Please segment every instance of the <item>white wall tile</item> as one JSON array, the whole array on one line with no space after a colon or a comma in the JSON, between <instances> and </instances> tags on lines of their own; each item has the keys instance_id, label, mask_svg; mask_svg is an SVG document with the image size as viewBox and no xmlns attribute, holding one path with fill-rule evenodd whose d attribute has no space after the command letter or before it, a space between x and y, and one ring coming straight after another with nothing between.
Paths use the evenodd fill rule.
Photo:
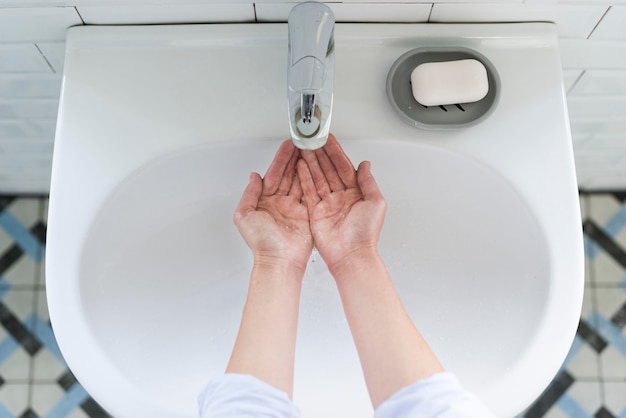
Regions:
<instances>
[{"instance_id":1,"label":"white wall tile","mask_svg":"<svg viewBox=\"0 0 626 418\"><path fill-rule=\"evenodd\" d=\"M578 81L581 76L583 72L583 70L577 69L579 70L572 69L570 70L564 70L563 73L563 80L564 88L566 92L569 92L577 81Z\"/></svg>"},{"instance_id":2,"label":"white wall tile","mask_svg":"<svg viewBox=\"0 0 626 418\"><path fill-rule=\"evenodd\" d=\"M27 155L43 157L48 157L52 154L54 142L46 139L23 139L21 140L0 140L0 155L8 156L15 155Z\"/></svg>"},{"instance_id":3,"label":"white wall tile","mask_svg":"<svg viewBox=\"0 0 626 418\"><path fill-rule=\"evenodd\" d=\"M578 169L585 176L580 178L588 188L607 188L610 184L626 188L626 139L621 138L626 130L626 115L623 110L626 93L626 0L437 0L421 3L399 0L345 0L331 4L338 21L411 22L425 22L432 11L431 21L514 21L545 20L556 21L561 38L564 83L568 96L573 139L575 143ZM27 155L45 155L55 134L56 118L55 101L59 96L64 57L64 40L67 27L83 23L73 6L78 6L88 24L186 23L235 21L252 22L255 16L251 0L228 3L224 0L72 0L0 0L0 144L5 144L0 156L0 191L6 191L8 187L27 189L46 188L49 180L49 158L32 159ZM300 0L255 0L257 17L261 21L285 21L290 10ZM590 40L583 39L591 33Z\"/></svg>"},{"instance_id":4,"label":"white wall tile","mask_svg":"<svg viewBox=\"0 0 626 418\"><path fill-rule=\"evenodd\" d=\"M626 40L626 6L612 6L600 22L597 27L591 35L589 39L600 39L604 40L611 39L617 39Z\"/></svg>"},{"instance_id":5,"label":"white wall tile","mask_svg":"<svg viewBox=\"0 0 626 418\"><path fill-rule=\"evenodd\" d=\"M40 118L55 118L57 115L59 101L58 97L53 99L0 99L0 119L21 119Z\"/></svg>"},{"instance_id":6,"label":"white wall tile","mask_svg":"<svg viewBox=\"0 0 626 418\"><path fill-rule=\"evenodd\" d=\"M83 24L75 8L71 7L60 7L26 8L21 8L0 8L0 39L4 42L25 42L48 41L64 40L66 32L69 27Z\"/></svg>"},{"instance_id":7,"label":"white wall tile","mask_svg":"<svg viewBox=\"0 0 626 418\"><path fill-rule=\"evenodd\" d=\"M19 98L58 98L60 94L62 80L60 76L54 75L7 74L0 74L0 98L10 99Z\"/></svg>"},{"instance_id":8,"label":"white wall tile","mask_svg":"<svg viewBox=\"0 0 626 418\"><path fill-rule=\"evenodd\" d=\"M412 4L435 3L474 3L478 0L426 0L422 1L416 0L339 0L335 1L323 2L330 5L334 3L363 4L371 4L373 3L390 5L403 4ZM305 0L255 0L254 2L257 6L267 4L288 3L294 5L300 2L307 1ZM480 3L521 3L525 0L484 0Z\"/></svg>"},{"instance_id":9,"label":"white wall tile","mask_svg":"<svg viewBox=\"0 0 626 418\"><path fill-rule=\"evenodd\" d=\"M52 73L52 70L34 44L0 44L0 73Z\"/></svg>"},{"instance_id":10,"label":"white wall tile","mask_svg":"<svg viewBox=\"0 0 626 418\"><path fill-rule=\"evenodd\" d=\"M563 67L567 69L600 69L605 70L622 69L626 70L626 41L610 41L592 40L562 39L560 42L560 50Z\"/></svg>"},{"instance_id":11,"label":"white wall tile","mask_svg":"<svg viewBox=\"0 0 626 418\"><path fill-rule=\"evenodd\" d=\"M427 22L432 6L431 4L408 4L396 3L392 4L372 3L365 4L345 3L325 3L333 10L336 22ZM256 14L258 22L286 22L290 11L294 7L294 3L261 3L256 5Z\"/></svg>"},{"instance_id":12,"label":"white wall tile","mask_svg":"<svg viewBox=\"0 0 626 418\"><path fill-rule=\"evenodd\" d=\"M106 6L151 6L172 5L176 6L195 5L221 5L240 4L251 5L259 2L256 0L65 0L73 6L93 6L97 7ZM27 0L30 1L64 1L62 0ZM6 1L20 1L18 0L3 0ZM307 1L305 0L292 0L295 1ZM265 0L269 2L273 0Z\"/></svg>"},{"instance_id":13,"label":"white wall tile","mask_svg":"<svg viewBox=\"0 0 626 418\"><path fill-rule=\"evenodd\" d=\"M24 8L43 7L63 7L72 6L73 1L67 0L0 0L0 7L20 7Z\"/></svg>"},{"instance_id":14,"label":"white wall tile","mask_svg":"<svg viewBox=\"0 0 626 418\"><path fill-rule=\"evenodd\" d=\"M429 22L512 22L535 21L548 21L557 23L559 36L573 38L587 38L606 10L607 6L585 5L530 4L459 4L437 3L433 7Z\"/></svg>"},{"instance_id":15,"label":"white wall tile","mask_svg":"<svg viewBox=\"0 0 626 418\"><path fill-rule=\"evenodd\" d=\"M163 4L143 5L127 2L122 4L115 4L99 6L78 6L78 11L86 24L109 24L180 23L221 22L255 22L254 6L250 3L246 4L241 3L237 4Z\"/></svg>"},{"instance_id":16,"label":"white wall tile","mask_svg":"<svg viewBox=\"0 0 626 418\"><path fill-rule=\"evenodd\" d=\"M39 49L45 58L52 67L55 73L60 74L63 72L64 61L65 57L65 42L55 42L53 43L38 43L36 44Z\"/></svg>"},{"instance_id":17,"label":"white wall tile","mask_svg":"<svg viewBox=\"0 0 626 418\"><path fill-rule=\"evenodd\" d=\"M571 90L570 95L576 96L595 95L626 95L626 70L586 70L574 88Z\"/></svg>"},{"instance_id":18,"label":"white wall tile","mask_svg":"<svg viewBox=\"0 0 626 418\"><path fill-rule=\"evenodd\" d=\"M24 121L20 120L0 120L0 139L4 138L8 138L23 137L28 135L29 130Z\"/></svg>"},{"instance_id":19,"label":"white wall tile","mask_svg":"<svg viewBox=\"0 0 626 418\"><path fill-rule=\"evenodd\" d=\"M626 116L626 96L609 96L601 97L569 96L567 100L570 118L575 119L579 117L588 117L614 118Z\"/></svg>"},{"instance_id":20,"label":"white wall tile","mask_svg":"<svg viewBox=\"0 0 626 418\"><path fill-rule=\"evenodd\" d=\"M601 149L591 146L587 146L581 149L574 148L576 163L590 166L615 163L620 160L625 152L610 148Z\"/></svg>"},{"instance_id":21,"label":"white wall tile","mask_svg":"<svg viewBox=\"0 0 626 418\"><path fill-rule=\"evenodd\" d=\"M573 138L574 137L583 137L592 138L597 129L601 128L605 120L591 119L574 119L570 118L570 125Z\"/></svg>"},{"instance_id":22,"label":"white wall tile","mask_svg":"<svg viewBox=\"0 0 626 418\"><path fill-rule=\"evenodd\" d=\"M227 0L0 0L0 7L26 7L30 8L35 7L63 7L86 6L122 6L120 5L134 6L176 5L203 4L226 4L235 3L251 5L259 0L235 0L231 1ZM306 1L304 0L292 0L295 1ZM277 0L268 0L272 2Z\"/></svg>"},{"instance_id":23,"label":"white wall tile","mask_svg":"<svg viewBox=\"0 0 626 418\"><path fill-rule=\"evenodd\" d=\"M0 190L7 194L21 194L44 195L49 193L50 184L49 180L46 182L42 180L30 181L26 181L19 178L11 179L5 179L4 180L0 172Z\"/></svg>"},{"instance_id":24,"label":"white wall tile","mask_svg":"<svg viewBox=\"0 0 626 418\"><path fill-rule=\"evenodd\" d=\"M596 135L588 145L588 147L602 149L623 149L626 155L626 132L620 134L616 133L612 134L601 134Z\"/></svg>"},{"instance_id":25,"label":"white wall tile","mask_svg":"<svg viewBox=\"0 0 626 418\"><path fill-rule=\"evenodd\" d=\"M619 166L624 160L625 154L622 149L592 149L574 152L576 164L579 167L577 172L596 177L602 177L620 175L626 174L626 172Z\"/></svg>"},{"instance_id":26,"label":"white wall tile","mask_svg":"<svg viewBox=\"0 0 626 418\"><path fill-rule=\"evenodd\" d=\"M609 6L615 4L626 4L626 0L524 0L524 3L537 4L535 3L548 4L600 4Z\"/></svg>"},{"instance_id":27,"label":"white wall tile","mask_svg":"<svg viewBox=\"0 0 626 418\"><path fill-rule=\"evenodd\" d=\"M38 119L29 119L26 124L28 131L32 133L31 136L40 137L50 138L54 138L56 129L56 114L54 118Z\"/></svg>"},{"instance_id":28,"label":"white wall tile","mask_svg":"<svg viewBox=\"0 0 626 418\"><path fill-rule=\"evenodd\" d=\"M605 135L620 134L626 132L626 118L611 119L601 118L571 118L570 124L573 131L575 131L579 134L590 134L597 135L601 134Z\"/></svg>"},{"instance_id":29,"label":"white wall tile","mask_svg":"<svg viewBox=\"0 0 626 418\"><path fill-rule=\"evenodd\" d=\"M3 155L0 155L0 173L7 177L19 177L35 179L42 174L47 174L49 177L49 173L51 166L51 159L47 156L29 156L7 157Z\"/></svg>"},{"instance_id":30,"label":"white wall tile","mask_svg":"<svg viewBox=\"0 0 626 418\"><path fill-rule=\"evenodd\" d=\"M0 119L0 140L7 139L40 137L53 139L55 134L56 122L56 116L55 118L37 119L31 119L27 120L21 119Z\"/></svg>"},{"instance_id":31,"label":"white wall tile","mask_svg":"<svg viewBox=\"0 0 626 418\"><path fill-rule=\"evenodd\" d=\"M586 133L582 133L572 132L572 141L575 149L578 148L586 146L589 141L591 141L592 135L593 134Z\"/></svg>"}]
</instances>

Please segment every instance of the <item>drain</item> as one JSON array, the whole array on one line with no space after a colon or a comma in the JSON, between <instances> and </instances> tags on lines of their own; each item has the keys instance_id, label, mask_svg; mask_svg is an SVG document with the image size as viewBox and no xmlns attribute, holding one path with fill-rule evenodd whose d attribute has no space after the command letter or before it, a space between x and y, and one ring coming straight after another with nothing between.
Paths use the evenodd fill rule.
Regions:
<instances>
[{"instance_id":1,"label":"drain","mask_svg":"<svg viewBox=\"0 0 626 418\"><path fill-rule=\"evenodd\" d=\"M491 113L498 98L500 83L494 65L485 57L472 49L460 48L422 47L409 51L401 56L392 66L387 77L387 94L393 107L402 119L414 127L429 129L456 129L473 125L483 120ZM476 102L442 106L425 106L417 102L413 95L411 87L411 73L420 64L431 62L441 62L459 60L463 59L475 59L481 62L486 68L489 85L488 93L484 98Z\"/></svg>"}]
</instances>

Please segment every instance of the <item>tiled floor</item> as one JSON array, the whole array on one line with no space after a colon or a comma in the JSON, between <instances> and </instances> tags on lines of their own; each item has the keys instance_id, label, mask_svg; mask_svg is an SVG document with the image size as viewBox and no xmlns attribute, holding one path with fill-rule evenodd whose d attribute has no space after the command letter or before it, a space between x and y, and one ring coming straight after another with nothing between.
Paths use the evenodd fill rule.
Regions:
<instances>
[{"instance_id":1,"label":"tiled floor","mask_svg":"<svg viewBox=\"0 0 626 418\"><path fill-rule=\"evenodd\" d=\"M49 321L45 293L44 266L47 199L41 198L14 198L0 197L0 418L22 417L26 418L43 417L55 418L68 417L104 417L108 416L89 396L69 371L57 346Z\"/></svg>"},{"instance_id":2,"label":"tiled floor","mask_svg":"<svg viewBox=\"0 0 626 418\"><path fill-rule=\"evenodd\" d=\"M626 193L584 194L580 198L585 238L586 266L584 304L578 332L569 354L560 372L552 384L532 407L526 412L525 417L585 417L606 418L615 417L626 418Z\"/></svg>"},{"instance_id":3,"label":"tiled floor","mask_svg":"<svg viewBox=\"0 0 626 418\"><path fill-rule=\"evenodd\" d=\"M29 417L104 417L108 416L89 396L68 370L56 344L49 322L46 303L43 261L45 257L45 233L47 202L46 198L20 198L0 197L0 418ZM586 279L584 305L578 333L562 370L537 402L527 410L523 417L565 417L626 418L626 193L582 195L580 199L586 243Z\"/></svg>"}]
</instances>

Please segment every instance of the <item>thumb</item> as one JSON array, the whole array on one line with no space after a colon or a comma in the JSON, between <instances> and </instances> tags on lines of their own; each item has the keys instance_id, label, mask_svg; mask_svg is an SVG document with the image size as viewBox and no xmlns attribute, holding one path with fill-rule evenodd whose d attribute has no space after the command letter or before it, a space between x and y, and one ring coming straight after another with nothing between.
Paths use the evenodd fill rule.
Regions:
<instances>
[{"instance_id":1,"label":"thumb","mask_svg":"<svg viewBox=\"0 0 626 418\"><path fill-rule=\"evenodd\" d=\"M379 188L371 172L371 162L367 161L362 161L357 170L357 181L365 200L384 200Z\"/></svg>"},{"instance_id":2,"label":"thumb","mask_svg":"<svg viewBox=\"0 0 626 418\"><path fill-rule=\"evenodd\" d=\"M250 212L256 210L258 202L262 192L262 180L259 174L253 171L250 175L248 184L243 193L234 215L235 223L240 219L246 216Z\"/></svg>"}]
</instances>

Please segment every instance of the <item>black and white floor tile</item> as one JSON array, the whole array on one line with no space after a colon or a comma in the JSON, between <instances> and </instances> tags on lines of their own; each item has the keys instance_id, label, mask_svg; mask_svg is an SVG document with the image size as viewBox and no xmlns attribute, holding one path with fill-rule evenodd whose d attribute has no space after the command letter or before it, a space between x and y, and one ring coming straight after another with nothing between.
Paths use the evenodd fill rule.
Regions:
<instances>
[{"instance_id":1,"label":"black and white floor tile","mask_svg":"<svg viewBox=\"0 0 626 418\"><path fill-rule=\"evenodd\" d=\"M585 292L582 312L577 334L559 374L541 396L521 417L530 418L540 417L609 418L626 418L626 193L604 193L600 194L581 194L580 200L585 242L586 269L585 274Z\"/></svg>"},{"instance_id":2,"label":"black and white floor tile","mask_svg":"<svg viewBox=\"0 0 626 418\"><path fill-rule=\"evenodd\" d=\"M47 198L17 198L0 196L0 418L25 418L44 417L51 418L108 417L105 411L93 400L69 371L57 346L49 321L46 303L44 269ZM582 194L580 199L585 237L586 270L584 304L577 335L562 369L542 395L521 417L626 418L626 193L606 193L602 194Z\"/></svg>"},{"instance_id":3,"label":"black and white floor tile","mask_svg":"<svg viewBox=\"0 0 626 418\"><path fill-rule=\"evenodd\" d=\"M47 198L24 198L0 197L0 418L32 418L41 417L54 418L105 417L109 416L88 394L76 380L66 365L57 345L50 325L46 303L44 269Z\"/></svg>"}]
</instances>

